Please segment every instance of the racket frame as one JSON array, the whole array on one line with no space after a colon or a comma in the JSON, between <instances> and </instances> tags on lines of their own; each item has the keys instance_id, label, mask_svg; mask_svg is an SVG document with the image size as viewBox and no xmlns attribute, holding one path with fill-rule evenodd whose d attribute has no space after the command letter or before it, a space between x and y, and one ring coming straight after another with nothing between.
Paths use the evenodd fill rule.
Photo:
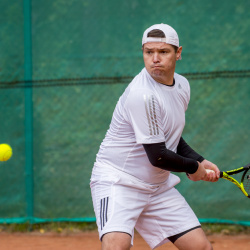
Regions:
<instances>
[{"instance_id":1,"label":"racket frame","mask_svg":"<svg viewBox=\"0 0 250 250\"><path fill-rule=\"evenodd\" d=\"M250 167L250 164L249 164L245 166L240 168L228 171L221 171L220 174L220 178L222 178L230 181L236 185L244 194L246 196L249 198L250 198L250 194L247 193L244 188L243 181L244 178L247 171ZM230 176L230 175L234 175L239 173L243 171L245 171L245 174L244 172L241 179L241 183L240 184L237 180Z\"/></svg>"}]
</instances>

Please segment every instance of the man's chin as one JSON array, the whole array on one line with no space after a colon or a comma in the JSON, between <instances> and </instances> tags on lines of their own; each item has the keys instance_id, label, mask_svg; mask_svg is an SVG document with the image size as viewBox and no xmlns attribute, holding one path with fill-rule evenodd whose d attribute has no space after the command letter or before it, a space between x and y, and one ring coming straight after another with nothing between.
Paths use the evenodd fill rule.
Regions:
<instances>
[{"instance_id":1,"label":"man's chin","mask_svg":"<svg viewBox=\"0 0 250 250\"><path fill-rule=\"evenodd\" d=\"M162 70L158 69L154 69L151 74L152 76L159 77L163 76L164 72Z\"/></svg>"}]
</instances>

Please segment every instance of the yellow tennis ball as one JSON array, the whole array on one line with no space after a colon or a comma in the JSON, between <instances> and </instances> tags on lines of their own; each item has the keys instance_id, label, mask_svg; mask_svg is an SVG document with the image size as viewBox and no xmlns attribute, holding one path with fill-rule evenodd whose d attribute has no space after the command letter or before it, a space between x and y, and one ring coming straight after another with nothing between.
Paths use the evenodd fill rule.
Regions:
<instances>
[{"instance_id":1,"label":"yellow tennis ball","mask_svg":"<svg viewBox=\"0 0 250 250\"><path fill-rule=\"evenodd\" d=\"M0 161L6 161L10 159L12 155L12 148L7 144L0 144Z\"/></svg>"}]
</instances>

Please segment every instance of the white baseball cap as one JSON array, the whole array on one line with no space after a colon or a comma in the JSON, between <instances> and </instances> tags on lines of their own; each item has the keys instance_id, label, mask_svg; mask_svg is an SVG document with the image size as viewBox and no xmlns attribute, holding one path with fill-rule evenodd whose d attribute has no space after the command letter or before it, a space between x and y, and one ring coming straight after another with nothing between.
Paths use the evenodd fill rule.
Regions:
<instances>
[{"instance_id":1,"label":"white baseball cap","mask_svg":"<svg viewBox=\"0 0 250 250\"><path fill-rule=\"evenodd\" d=\"M179 38L177 32L170 26L166 24L160 23L162 24L156 24L146 29L143 35L142 41L142 45L143 45L148 42L163 42L179 47ZM160 30L165 34L165 38L151 37L147 37L149 32L155 29L156 29Z\"/></svg>"}]
</instances>

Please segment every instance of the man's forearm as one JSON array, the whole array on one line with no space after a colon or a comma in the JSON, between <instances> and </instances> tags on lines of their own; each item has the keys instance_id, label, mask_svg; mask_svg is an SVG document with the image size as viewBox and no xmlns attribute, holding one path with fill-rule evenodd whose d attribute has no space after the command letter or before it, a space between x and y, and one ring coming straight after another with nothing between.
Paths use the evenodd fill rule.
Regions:
<instances>
[{"instance_id":1,"label":"man's forearm","mask_svg":"<svg viewBox=\"0 0 250 250\"><path fill-rule=\"evenodd\" d=\"M158 167L165 170L176 172L184 172L192 174L196 172L198 168L198 162L195 160L191 158L184 157L167 149L165 145L165 141L160 143L148 144L143 144L145 150L147 154L149 160L153 166Z\"/></svg>"}]
</instances>

